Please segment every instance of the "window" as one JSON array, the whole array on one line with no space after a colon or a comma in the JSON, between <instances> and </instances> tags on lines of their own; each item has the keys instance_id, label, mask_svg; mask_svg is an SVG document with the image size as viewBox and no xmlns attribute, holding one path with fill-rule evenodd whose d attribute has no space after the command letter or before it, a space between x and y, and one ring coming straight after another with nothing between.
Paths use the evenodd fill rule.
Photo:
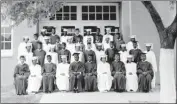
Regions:
<instances>
[{"instance_id":1,"label":"window","mask_svg":"<svg viewBox=\"0 0 177 104\"><path fill-rule=\"evenodd\" d=\"M2 25L1 30L1 48L2 56L12 56L12 27L3 27Z\"/></svg>"},{"instance_id":2,"label":"window","mask_svg":"<svg viewBox=\"0 0 177 104\"><path fill-rule=\"evenodd\" d=\"M116 6L108 6L104 5L106 6L97 5L97 6L90 5L88 6L82 6L82 20L116 20Z\"/></svg>"},{"instance_id":3,"label":"window","mask_svg":"<svg viewBox=\"0 0 177 104\"><path fill-rule=\"evenodd\" d=\"M75 33L75 26L61 26L61 35L62 37L64 33L62 32L64 32L63 29L67 29L67 32L68 36L73 36Z\"/></svg>"},{"instance_id":4,"label":"window","mask_svg":"<svg viewBox=\"0 0 177 104\"><path fill-rule=\"evenodd\" d=\"M64 7L60 9L60 10L56 12L56 14L50 17L50 20L77 20L77 7L75 6L64 6Z\"/></svg>"}]
</instances>

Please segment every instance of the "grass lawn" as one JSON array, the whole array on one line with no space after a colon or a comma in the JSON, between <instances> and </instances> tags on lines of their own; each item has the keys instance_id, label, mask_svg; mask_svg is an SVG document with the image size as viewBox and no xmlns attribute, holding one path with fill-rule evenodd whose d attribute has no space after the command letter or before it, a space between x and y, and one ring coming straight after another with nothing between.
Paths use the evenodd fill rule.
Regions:
<instances>
[{"instance_id":1,"label":"grass lawn","mask_svg":"<svg viewBox=\"0 0 177 104\"><path fill-rule=\"evenodd\" d=\"M39 102L41 98L43 93L39 93L35 95L25 95L17 96L15 93L15 89L13 85L9 86L6 86L2 87L1 85L1 103L39 103Z\"/></svg>"}]
</instances>

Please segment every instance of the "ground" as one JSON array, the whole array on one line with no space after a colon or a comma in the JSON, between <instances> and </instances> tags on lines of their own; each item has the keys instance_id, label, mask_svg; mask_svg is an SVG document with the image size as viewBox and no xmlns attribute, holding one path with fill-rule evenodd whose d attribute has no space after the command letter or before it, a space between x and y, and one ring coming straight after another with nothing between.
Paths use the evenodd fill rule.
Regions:
<instances>
[{"instance_id":1,"label":"ground","mask_svg":"<svg viewBox=\"0 0 177 104\"><path fill-rule=\"evenodd\" d=\"M45 94L41 93L34 95L17 96L15 93L15 91L14 86L10 86L6 87L1 87L1 103L94 103L92 102L97 103L158 103L159 101L159 87L158 85L154 92L146 93L128 93L126 92L122 93L110 92L106 93L94 92L74 93L69 92L67 93L56 92L49 94Z\"/></svg>"}]
</instances>

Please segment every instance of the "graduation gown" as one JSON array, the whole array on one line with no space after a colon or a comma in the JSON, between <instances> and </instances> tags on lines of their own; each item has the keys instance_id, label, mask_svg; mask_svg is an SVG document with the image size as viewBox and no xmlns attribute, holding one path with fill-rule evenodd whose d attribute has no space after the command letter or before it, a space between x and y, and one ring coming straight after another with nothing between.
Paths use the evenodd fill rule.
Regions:
<instances>
[{"instance_id":1,"label":"graduation gown","mask_svg":"<svg viewBox=\"0 0 177 104\"><path fill-rule=\"evenodd\" d=\"M18 57L20 57L20 56L25 54L27 51L26 49L27 43L23 42L19 44L18 49Z\"/></svg>"},{"instance_id":2,"label":"graduation gown","mask_svg":"<svg viewBox=\"0 0 177 104\"><path fill-rule=\"evenodd\" d=\"M143 61L145 62L141 61L137 63L137 68L138 82L138 91L143 92L149 92L151 88L151 82L153 78L154 74L153 72L151 63L147 62L149 61ZM143 74L143 72L147 72L147 74Z\"/></svg>"},{"instance_id":3,"label":"graduation gown","mask_svg":"<svg viewBox=\"0 0 177 104\"><path fill-rule=\"evenodd\" d=\"M54 83L56 72L56 65L53 63L46 63L43 68L42 70L42 74L43 78L42 77L43 83L43 92L49 92L47 91L52 92L54 89Z\"/></svg>"},{"instance_id":4,"label":"graduation gown","mask_svg":"<svg viewBox=\"0 0 177 104\"><path fill-rule=\"evenodd\" d=\"M135 64L136 63L141 61L141 55L142 51L139 49L131 49L129 52L130 55L133 55L134 59Z\"/></svg>"},{"instance_id":5,"label":"graduation gown","mask_svg":"<svg viewBox=\"0 0 177 104\"><path fill-rule=\"evenodd\" d=\"M68 36L61 36L61 42L63 42L67 43Z\"/></svg>"},{"instance_id":6,"label":"graduation gown","mask_svg":"<svg viewBox=\"0 0 177 104\"><path fill-rule=\"evenodd\" d=\"M70 87L69 86L70 90L70 91L74 91L74 89L78 89L78 91L83 91L84 82L83 84L84 80L83 82L84 78L83 75L85 70L84 65L85 64L79 61L78 62L74 62L70 64L69 70L70 80L70 85L69 83Z\"/></svg>"},{"instance_id":7,"label":"graduation gown","mask_svg":"<svg viewBox=\"0 0 177 104\"><path fill-rule=\"evenodd\" d=\"M111 75L110 64L106 62L107 63L100 62L99 64L98 62L97 69L97 76L98 90L101 92L103 92L107 90L108 92L111 88L112 84L112 79L113 79ZM105 73L107 74L102 74Z\"/></svg>"},{"instance_id":8,"label":"graduation gown","mask_svg":"<svg viewBox=\"0 0 177 104\"><path fill-rule=\"evenodd\" d=\"M101 51L96 50L95 52L96 56L96 62L98 66L98 63L102 62L100 61L102 60L100 60L102 55L105 55L105 52L101 50Z\"/></svg>"},{"instance_id":9,"label":"graduation gown","mask_svg":"<svg viewBox=\"0 0 177 104\"><path fill-rule=\"evenodd\" d=\"M58 63L58 54L55 52L48 52L45 57L45 63L48 63L47 59L47 55L50 55L52 59L51 62L57 65Z\"/></svg>"},{"instance_id":10,"label":"graduation gown","mask_svg":"<svg viewBox=\"0 0 177 104\"><path fill-rule=\"evenodd\" d=\"M126 70L126 89L127 91L134 90L132 91L136 92L138 88L138 84L137 69L137 64L133 62L129 63L127 63L125 64ZM131 73L133 74L130 74Z\"/></svg>"},{"instance_id":11,"label":"graduation gown","mask_svg":"<svg viewBox=\"0 0 177 104\"><path fill-rule=\"evenodd\" d=\"M56 42L57 37L60 37L58 35L54 34L53 33L50 37L50 42L51 44L55 44Z\"/></svg>"},{"instance_id":12,"label":"graduation gown","mask_svg":"<svg viewBox=\"0 0 177 104\"><path fill-rule=\"evenodd\" d=\"M45 44L44 42L43 47L43 49L47 54L50 50L51 46L51 44Z\"/></svg>"},{"instance_id":13,"label":"graduation gown","mask_svg":"<svg viewBox=\"0 0 177 104\"><path fill-rule=\"evenodd\" d=\"M61 57L61 55L66 55L67 57L67 62L70 63L71 61L71 55L70 51L66 49L64 51L63 49L57 52L58 54L58 62L61 63L62 62Z\"/></svg>"},{"instance_id":14,"label":"graduation gown","mask_svg":"<svg viewBox=\"0 0 177 104\"><path fill-rule=\"evenodd\" d=\"M99 34L100 35L94 35L94 43L101 42L102 42L103 38L103 35ZM98 40L96 40L96 36L98 36Z\"/></svg>"},{"instance_id":15,"label":"graduation gown","mask_svg":"<svg viewBox=\"0 0 177 104\"><path fill-rule=\"evenodd\" d=\"M26 60L25 63L29 65L29 67L32 63L32 61L33 53L31 52L26 52L24 56L25 56Z\"/></svg>"},{"instance_id":16,"label":"graduation gown","mask_svg":"<svg viewBox=\"0 0 177 104\"><path fill-rule=\"evenodd\" d=\"M61 63L57 65L56 78L56 84L59 90L62 90L69 91L69 66L71 66L67 63L63 64L64 63ZM60 75L63 74L64 73L64 75Z\"/></svg>"},{"instance_id":17,"label":"graduation gown","mask_svg":"<svg viewBox=\"0 0 177 104\"><path fill-rule=\"evenodd\" d=\"M120 53L120 59L123 63L124 62L125 65L127 62L127 56L130 54L126 51L123 52L123 51L118 52Z\"/></svg>"},{"instance_id":18,"label":"graduation gown","mask_svg":"<svg viewBox=\"0 0 177 104\"><path fill-rule=\"evenodd\" d=\"M72 53L79 53L79 61L83 63L85 63L85 59L84 54L82 51L75 51ZM74 56L72 56L71 59L71 63L75 61Z\"/></svg>"},{"instance_id":19,"label":"graduation gown","mask_svg":"<svg viewBox=\"0 0 177 104\"><path fill-rule=\"evenodd\" d=\"M38 49L34 51L34 56L37 56L38 58L38 64L41 65L42 68L44 64L44 61L46 53L44 50L38 50Z\"/></svg>"},{"instance_id":20,"label":"graduation gown","mask_svg":"<svg viewBox=\"0 0 177 104\"><path fill-rule=\"evenodd\" d=\"M131 49L135 49L133 47L133 43L134 42L130 41L126 44L126 46L128 53ZM137 44L138 45L137 48L140 49L140 45L138 41Z\"/></svg>"},{"instance_id":21,"label":"graduation gown","mask_svg":"<svg viewBox=\"0 0 177 104\"><path fill-rule=\"evenodd\" d=\"M113 61L111 65L111 71L113 78L114 76L113 83L114 87L113 85L114 90L119 91L124 91L126 88L126 81L125 74L126 76L125 64L122 62L120 61L116 62L118 61ZM120 72L122 73L119 73Z\"/></svg>"},{"instance_id":22,"label":"graduation gown","mask_svg":"<svg viewBox=\"0 0 177 104\"><path fill-rule=\"evenodd\" d=\"M95 64L96 62L96 55L94 51L92 50L86 50L84 51L84 55L85 59L84 57L86 63L88 60L88 56L91 55L92 55L92 60Z\"/></svg>"},{"instance_id":23,"label":"graduation gown","mask_svg":"<svg viewBox=\"0 0 177 104\"><path fill-rule=\"evenodd\" d=\"M118 39L117 39L114 41L114 45L117 51L119 52L121 49L121 44L125 44L124 40Z\"/></svg>"},{"instance_id":24,"label":"graduation gown","mask_svg":"<svg viewBox=\"0 0 177 104\"><path fill-rule=\"evenodd\" d=\"M27 82L30 72L29 67L25 62L24 64L20 64L16 65L14 73L14 83L17 96L18 95L22 95L26 94L27 84L29 82Z\"/></svg>"},{"instance_id":25,"label":"graduation gown","mask_svg":"<svg viewBox=\"0 0 177 104\"><path fill-rule=\"evenodd\" d=\"M77 37L78 39L78 36L81 40L82 43L83 41L83 36L79 34L80 35L74 35L73 39L73 43L78 43Z\"/></svg>"},{"instance_id":26,"label":"graduation gown","mask_svg":"<svg viewBox=\"0 0 177 104\"><path fill-rule=\"evenodd\" d=\"M36 64L37 65L31 65L29 69L30 69L30 75L28 79L28 88L27 89L28 93L34 92L38 92L41 86L42 77L41 73L42 69L40 65Z\"/></svg>"},{"instance_id":27,"label":"graduation gown","mask_svg":"<svg viewBox=\"0 0 177 104\"><path fill-rule=\"evenodd\" d=\"M70 51L71 52L71 56L75 51L75 44L70 44L68 43L66 47L66 49Z\"/></svg>"},{"instance_id":28,"label":"graduation gown","mask_svg":"<svg viewBox=\"0 0 177 104\"><path fill-rule=\"evenodd\" d=\"M37 48L38 50L38 43L41 41L37 40L33 40L31 43L32 43L32 52L34 52Z\"/></svg>"},{"instance_id":29,"label":"graduation gown","mask_svg":"<svg viewBox=\"0 0 177 104\"><path fill-rule=\"evenodd\" d=\"M57 52L61 50L62 48L62 44L60 43L55 43L55 52Z\"/></svg>"},{"instance_id":30,"label":"graduation gown","mask_svg":"<svg viewBox=\"0 0 177 104\"><path fill-rule=\"evenodd\" d=\"M105 53L107 56L107 62L111 64L114 60L115 53L115 49L113 48L107 48L105 52Z\"/></svg>"},{"instance_id":31,"label":"graduation gown","mask_svg":"<svg viewBox=\"0 0 177 104\"><path fill-rule=\"evenodd\" d=\"M147 52L146 55L146 61L150 62L152 65L153 70L154 74L154 76L152 80L152 85L151 83L153 89L154 87L155 89L155 85L156 75L155 73L157 72L157 65L155 53L152 51L147 51L149 52L145 51Z\"/></svg>"},{"instance_id":32,"label":"graduation gown","mask_svg":"<svg viewBox=\"0 0 177 104\"><path fill-rule=\"evenodd\" d=\"M84 77L85 81L85 91L96 91L97 87L97 77L96 79L97 71L96 73L97 69L97 66L95 62L86 62L85 65L85 79Z\"/></svg>"}]
</instances>

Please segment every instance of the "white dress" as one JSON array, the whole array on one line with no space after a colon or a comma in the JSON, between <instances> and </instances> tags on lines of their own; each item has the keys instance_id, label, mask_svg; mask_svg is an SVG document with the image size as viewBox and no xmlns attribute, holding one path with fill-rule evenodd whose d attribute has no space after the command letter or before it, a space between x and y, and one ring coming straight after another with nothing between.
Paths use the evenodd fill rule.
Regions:
<instances>
[{"instance_id":1,"label":"white dress","mask_svg":"<svg viewBox=\"0 0 177 104\"><path fill-rule=\"evenodd\" d=\"M58 63L56 74L56 83L59 90L64 90L68 91L69 89L69 66L71 66L67 63L63 64L64 63L60 63L59 65ZM59 74L64 73L65 75L64 76Z\"/></svg>"},{"instance_id":2,"label":"white dress","mask_svg":"<svg viewBox=\"0 0 177 104\"><path fill-rule=\"evenodd\" d=\"M22 55L26 54L27 50L26 49L27 43L23 42L19 44L18 49L18 58Z\"/></svg>"},{"instance_id":3,"label":"white dress","mask_svg":"<svg viewBox=\"0 0 177 104\"><path fill-rule=\"evenodd\" d=\"M124 62L125 65L127 62L127 56L130 54L126 51L123 52L123 51L118 52L120 53L120 59L123 63Z\"/></svg>"},{"instance_id":4,"label":"white dress","mask_svg":"<svg viewBox=\"0 0 177 104\"><path fill-rule=\"evenodd\" d=\"M112 83L113 77L112 79L110 68L110 64L106 62L106 63L101 62L98 64L97 71L97 77L98 85L98 89L100 92L104 92L105 90L109 91L111 89ZM105 72L106 72L106 74L102 74Z\"/></svg>"},{"instance_id":5,"label":"white dress","mask_svg":"<svg viewBox=\"0 0 177 104\"><path fill-rule=\"evenodd\" d=\"M47 59L47 55L50 55L52 58L51 62L57 65L58 63L58 54L55 52L48 52L45 57L45 63L48 63Z\"/></svg>"},{"instance_id":6,"label":"white dress","mask_svg":"<svg viewBox=\"0 0 177 104\"><path fill-rule=\"evenodd\" d=\"M153 89L154 87L155 89L155 85L156 75L155 75L157 71L157 65L155 53L152 51L147 52L146 50L147 54L146 52L146 60L151 63L153 68L154 76L151 83Z\"/></svg>"},{"instance_id":7,"label":"white dress","mask_svg":"<svg viewBox=\"0 0 177 104\"><path fill-rule=\"evenodd\" d=\"M96 56L96 60L97 64L101 62L101 60L100 60L102 55L105 55L105 52L101 50L101 51L96 50L95 52Z\"/></svg>"},{"instance_id":8,"label":"white dress","mask_svg":"<svg viewBox=\"0 0 177 104\"><path fill-rule=\"evenodd\" d=\"M133 45L132 41L129 41L126 45L127 51L128 53L131 49L135 49L133 47ZM140 49L140 47L139 42L137 43L138 47L136 48Z\"/></svg>"},{"instance_id":9,"label":"white dress","mask_svg":"<svg viewBox=\"0 0 177 104\"><path fill-rule=\"evenodd\" d=\"M41 66L37 64L35 65L36 66L32 65L29 67L30 73L30 75L28 79L28 85L27 92L30 93L33 91L38 92L40 87L41 87L42 76L41 73ZM35 77L31 77L34 75L37 75Z\"/></svg>"},{"instance_id":10,"label":"white dress","mask_svg":"<svg viewBox=\"0 0 177 104\"><path fill-rule=\"evenodd\" d=\"M128 91L132 90L136 92L138 88L138 78L136 73L137 71L137 67L136 63L130 62L132 63L129 63L125 64L126 70L126 90ZM132 74L133 75L129 75L130 71Z\"/></svg>"}]
</instances>

